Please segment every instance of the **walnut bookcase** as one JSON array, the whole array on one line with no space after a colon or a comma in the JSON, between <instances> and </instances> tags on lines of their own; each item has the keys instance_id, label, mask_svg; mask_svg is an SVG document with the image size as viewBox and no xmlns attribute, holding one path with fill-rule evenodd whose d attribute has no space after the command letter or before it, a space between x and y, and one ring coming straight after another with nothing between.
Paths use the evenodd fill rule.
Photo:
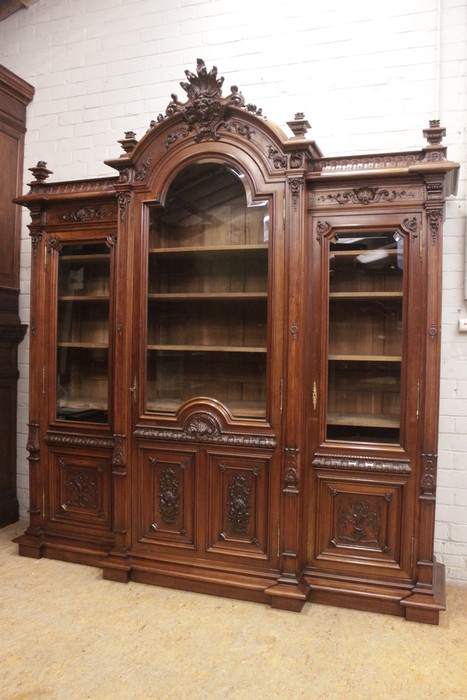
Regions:
<instances>
[{"instance_id":1,"label":"walnut bookcase","mask_svg":"<svg viewBox=\"0 0 467 700\"><path fill-rule=\"evenodd\" d=\"M442 222L445 197L455 191L458 165L447 160L442 128L435 121L423 132L428 143L418 151L327 159L306 135L309 124L300 112L288 123L294 136L288 138L234 87L223 97L222 79L199 60L196 74L186 71L186 102L173 99L139 142L131 131L121 140L123 155L107 163L118 175L94 180L51 183L45 162L34 167L30 193L15 200L30 209L33 252L30 433L31 522L18 541L21 555L54 557L100 566L108 580L145 582L269 603L276 607L299 611L308 600L405 615L410 620L436 623L444 606L444 572L433 556L439 381Z\"/></svg>"}]
</instances>

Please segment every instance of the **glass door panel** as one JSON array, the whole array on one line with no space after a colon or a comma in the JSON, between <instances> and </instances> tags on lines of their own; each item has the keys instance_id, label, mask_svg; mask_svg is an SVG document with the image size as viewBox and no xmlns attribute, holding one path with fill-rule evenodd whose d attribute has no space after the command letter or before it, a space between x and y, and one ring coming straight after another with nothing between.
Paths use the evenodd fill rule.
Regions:
<instances>
[{"instance_id":1,"label":"glass door panel","mask_svg":"<svg viewBox=\"0 0 467 700\"><path fill-rule=\"evenodd\" d=\"M398 443L400 439L402 349L403 345L404 239L398 231L363 233L340 233L331 239L329 251L329 301L327 439Z\"/></svg>"},{"instance_id":2,"label":"glass door panel","mask_svg":"<svg viewBox=\"0 0 467 700\"><path fill-rule=\"evenodd\" d=\"M248 202L241 175L220 164L207 163L189 166L177 176L171 186L165 208L149 205L147 364L146 410L173 413L187 400L197 397L213 398L221 402L237 417L264 418L266 414L269 207L267 201Z\"/></svg>"},{"instance_id":3,"label":"glass door panel","mask_svg":"<svg viewBox=\"0 0 467 700\"><path fill-rule=\"evenodd\" d=\"M65 245L59 253L57 320L57 371L56 418L60 420L73 420L103 423L108 420L108 358L109 336L110 270L110 250L105 244Z\"/></svg>"}]
</instances>

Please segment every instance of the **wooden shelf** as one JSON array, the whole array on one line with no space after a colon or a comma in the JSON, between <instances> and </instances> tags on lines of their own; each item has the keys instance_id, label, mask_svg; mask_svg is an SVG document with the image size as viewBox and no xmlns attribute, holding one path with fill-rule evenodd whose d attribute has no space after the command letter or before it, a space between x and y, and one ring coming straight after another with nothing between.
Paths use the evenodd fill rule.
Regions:
<instances>
[{"instance_id":1,"label":"wooden shelf","mask_svg":"<svg viewBox=\"0 0 467 700\"><path fill-rule=\"evenodd\" d=\"M65 262L95 262L110 261L110 255L107 253L99 253L97 254L90 254L70 255L66 255L60 256L60 263Z\"/></svg>"},{"instance_id":2,"label":"wooden shelf","mask_svg":"<svg viewBox=\"0 0 467 700\"><path fill-rule=\"evenodd\" d=\"M344 354L329 354L327 358L331 361L341 361L364 362L401 362L403 357L399 356L379 355L366 355Z\"/></svg>"},{"instance_id":3,"label":"wooden shelf","mask_svg":"<svg viewBox=\"0 0 467 700\"><path fill-rule=\"evenodd\" d=\"M265 418L265 403L248 401L238 401L226 401L224 404L234 416L240 416L250 418ZM162 399L151 400L147 402L147 410L151 412L166 413L175 413L185 401L184 399L170 399L160 398Z\"/></svg>"},{"instance_id":4,"label":"wooden shelf","mask_svg":"<svg viewBox=\"0 0 467 700\"><path fill-rule=\"evenodd\" d=\"M148 294L149 300L158 301L170 300L177 301L210 300L249 300L268 299L268 292L230 292L226 293L222 292L210 292L208 293L166 293Z\"/></svg>"},{"instance_id":5,"label":"wooden shelf","mask_svg":"<svg viewBox=\"0 0 467 700\"><path fill-rule=\"evenodd\" d=\"M353 249L351 250L341 250L337 251L331 250L330 254L334 256L351 256L370 255L374 255L379 254L378 257L382 259L383 257L390 256L396 256L401 253L396 249L369 249L359 250ZM380 254L384 251L384 255Z\"/></svg>"},{"instance_id":6,"label":"wooden shelf","mask_svg":"<svg viewBox=\"0 0 467 700\"><path fill-rule=\"evenodd\" d=\"M60 295L58 298L59 301L72 301L93 302L98 301L100 302L105 301L109 302L109 295L104 296L100 295Z\"/></svg>"},{"instance_id":7,"label":"wooden shelf","mask_svg":"<svg viewBox=\"0 0 467 700\"><path fill-rule=\"evenodd\" d=\"M267 353L267 347L235 346L215 345L178 345L158 344L154 345L152 344L147 346L147 349L156 351L160 350L179 351L225 352L248 353Z\"/></svg>"},{"instance_id":8,"label":"wooden shelf","mask_svg":"<svg viewBox=\"0 0 467 700\"><path fill-rule=\"evenodd\" d=\"M100 400L90 397L78 397L74 399L67 399L63 401L59 401L58 406L59 410L67 409L70 410L102 410L106 411L108 408L108 401Z\"/></svg>"},{"instance_id":9,"label":"wooden shelf","mask_svg":"<svg viewBox=\"0 0 467 700\"><path fill-rule=\"evenodd\" d=\"M268 242L263 244L250 244L228 245L206 246L169 247L159 248L149 248L149 255L174 255L199 253L224 252L232 253L233 252L246 252L267 251L269 246Z\"/></svg>"},{"instance_id":10,"label":"wooden shelf","mask_svg":"<svg viewBox=\"0 0 467 700\"><path fill-rule=\"evenodd\" d=\"M327 424L329 425L371 427L396 428L400 428L400 419L396 416L390 416L366 414L344 414L330 413L327 417Z\"/></svg>"},{"instance_id":11,"label":"wooden shelf","mask_svg":"<svg viewBox=\"0 0 467 700\"><path fill-rule=\"evenodd\" d=\"M94 349L108 349L108 343L103 343L81 342L58 342L57 345L58 347L67 348L73 348Z\"/></svg>"},{"instance_id":12,"label":"wooden shelf","mask_svg":"<svg viewBox=\"0 0 467 700\"><path fill-rule=\"evenodd\" d=\"M401 299L403 296L403 292L393 291L360 291L358 292L347 291L343 292L329 292L329 298L338 299Z\"/></svg>"}]
</instances>

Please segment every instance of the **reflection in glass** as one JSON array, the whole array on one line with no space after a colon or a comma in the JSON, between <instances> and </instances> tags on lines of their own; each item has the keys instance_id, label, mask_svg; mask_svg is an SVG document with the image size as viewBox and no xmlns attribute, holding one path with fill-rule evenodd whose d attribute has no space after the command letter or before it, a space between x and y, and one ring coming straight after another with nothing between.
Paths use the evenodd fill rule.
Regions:
<instances>
[{"instance_id":1,"label":"reflection in glass","mask_svg":"<svg viewBox=\"0 0 467 700\"><path fill-rule=\"evenodd\" d=\"M241 175L225 165L206 163L188 166L172 182L164 208L148 204L149 240L148 270L147 381L146 410L173 413L187 400L197 397L213 398L222 403L237 417L264 418L266 414L269 207L267 201L250 201Z\"/></svg>"},{"instance_id":2,"label":"reflection in glass","mask_svg":"<svg viewBox=\"0 0 467 700\"><path fill-rule=\"evenodd\" d=\"M398 443L400 438L402 341L403 319L403 273L404 239L400 233L392 231L359 234L351 233L340 234L331 240L329 254L329 306L327 439Z\"/></svg>"},{"instance_id":3,"label":"reflection in glass","mask_svg":"<svg viewBox=\"0 0 467 700\"><path fill-rule=\"evenodd\" d=\"M102 423L108 420L108 373L110 250L105 244L63 246L59 255L57 321L57 374L56 417L60 420L76 420Z\"/></svg>"}]
</instances>

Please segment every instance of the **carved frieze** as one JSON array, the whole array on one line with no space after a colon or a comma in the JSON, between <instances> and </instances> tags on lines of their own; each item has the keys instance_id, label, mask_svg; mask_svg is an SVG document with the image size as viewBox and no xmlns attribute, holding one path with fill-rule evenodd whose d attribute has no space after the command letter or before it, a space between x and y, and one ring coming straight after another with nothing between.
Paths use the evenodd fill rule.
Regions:
<instances>
[{"instance_id":1,"label":"carved frieze","mask_svg":"<svg viewBox=\"0 0 467 700\"><path fill-rule=\"evenodd\" d=\"M112 192L114 188L117 178L104 178L99 180L78 181L65 183L47 183L36 185L31 183L31 194L35 194L45 192L48 194L69 194L93 192L99 191L106 192Z\"/></svg>"},{"instance_id":2,"label":"carved frieze","mask_svg":"<svg viewBox=\"0 0 467 700\"><path fill-rule=\"evenodd\" d=\"M392 202L398 199L412 199L417 197L416 191L407 189L399 190L365 186L348 190L342 192L318 195L316 199L317 203L330 203L335 202L340 205L354 204L367 206L381 202Z\"/></svg>"},{"instance_id":3,"label":"carved frieze","mask_svg":"<svg viewBox=\"0 0 467 700\"><path fill-rule=\"evenodd\" d=\"M411 474L410 462L404 460L373 457L325 454L320 454L316 453L312 461L312 465L318 469L350 471L358 471L376 473L407 475Z\"/></svg>"},{"instance_id":4,"label":"carved frieze","mask_svg":"<svg viewBox=\"0 0 467 700\"><path fill-rule=\"evenodd\" d=\"M246 447L260 447L268 449L273 449L277 447L277 442L274 435L226 432L215 430L210 433L209 424L206 429L204 420L202 424L196 423L193 425L191 430L148 428L137 428L133 433L135 437L144 439L157 440L165 440L179 442L195 442L212 443L222 445L236 445Z\"/></svg>"},{"instance_id":5,"label":"carved frieze","mask_svg":"<svg viewBox=\"0 0 467 700\"><path fill-rule=\"evenodd\" d=\"M111 209L96 209L88 207L83 207L72 211L58 214L55 216L59 221L68 222L86 222L95 219L101 220L105 218L114 216L115 212Z\"/></svg>"},{"instance_id":6,"label":"carved frieze","mask_svg":"<svg viewBox=\"0 0 467 700\"><path fill-rule=\"evenodd\" d=\"M371 171L375 170L397 168L406 168L421 163L425 156L419 152L410 153L390 155L341 158L324 158L316 160L313 167L314 171L323 173L357 171L359 172L367 170Z\"/></svg>"},{"instance_id":7,"label":"carved frieze","mask_svg":"<svg viewBox=\"0 0 467 700\"><path fill-rule=\"evenodd\" d=\"M52 445L74 446L113 450L114 446L114 438L110 437L105 437L83 434L59 433L48 432L45 438L45 443Z\"/></svg>"}]
</instances>

